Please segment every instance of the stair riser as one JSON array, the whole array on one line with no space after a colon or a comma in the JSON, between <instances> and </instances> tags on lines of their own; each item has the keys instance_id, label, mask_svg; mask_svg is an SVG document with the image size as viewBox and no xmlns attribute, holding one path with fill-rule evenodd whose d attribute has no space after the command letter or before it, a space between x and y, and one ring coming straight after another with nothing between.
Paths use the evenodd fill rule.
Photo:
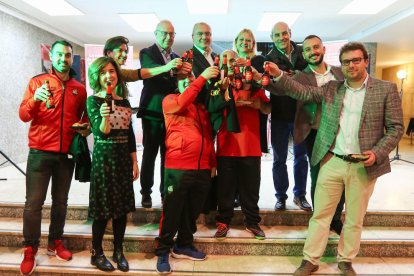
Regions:
<instances>
[{"instance_id":1,"label":"stair riser","mask_svg":"<svg viewBox=\"0 0 414 276\"><path fill-rule=\"evenodd\" d=\"M201 239L195 240L195 246L202 251L214 255L260 255L283 256L301 256L303 247L304 240L292 241L287 242L271 240L266 240L258 242L253 239L249 242L245 242L233 241L229 238L222 242L210 239ZM394 242L378 242L362 241L361 248L358 256L363 257L414 257L414 241ZM126 237L124 243L124 248L125 252L153 253L155 246L155 239L149 238ZM91 249L91 238L88 234L87 236L66 236L65 241L68 248L74 251L87 250ZM3 234L0 240L0 246L9 247L21 247L22 235L17 233L15 234ZM330 241L325 252L324 256L336 256L336 242ZM110 251L113 249L112 236L109 235L104 237L104 249ZM42 247L47 247L47 236L43 235L40 242Z\"/></svg>"},{"instance_id":2,"label":"stair riser","mask_svg":"<svg viewBox=\"0 0 414 276\"><path fill-rule=\"evenodd\" d=\"M275 212L266 210L261 212L262 224L268 226L284 225L289 226L306 226L310 218L310 213L300 212ZM401 227L414 227L414 215L411 213L399 213L395 214L379 213L368 213L365 218L364 225L367 226L378 226ZM139 208L136 212L129 214L128 219L130 221L138 224L145 223L158 223L161 215L161 210L157 209L146 210ZM0 206L0 217L8 217L21 218L23 215L23 206ZM88 217L88 212L86 207L68 207L67 220L86 220ZM210 225L215 225L215 212L210 212L210 214L200 216L198 223ZM232 221L232 225L244 225L244 216L240 210L235 210L235 215ZM43 218L49 219L50 215L50 206L45 206L43 210Z\"/></svg>"}]
</instances>

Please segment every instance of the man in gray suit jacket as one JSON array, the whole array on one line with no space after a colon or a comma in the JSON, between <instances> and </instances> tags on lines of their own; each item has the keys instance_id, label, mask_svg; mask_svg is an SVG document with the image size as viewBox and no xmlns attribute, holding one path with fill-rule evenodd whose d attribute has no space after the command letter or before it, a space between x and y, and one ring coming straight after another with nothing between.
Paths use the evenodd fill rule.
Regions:
<instances>
[{"instance_id":1,"label":"man in gray suit jacket","mask_svg":"<svg viewBox=\"0 0 414 276\"><path fill-rule=\"evenodd\" d=\"M298 100L311 101L322 104L321 118L311 160L312 165L321 164L315 192L315 206L313 215L309 223L308 234L303 250L304 258L299 268L295 271L294 275L299 276L309 275L319 268L318 264L326 246L329 234L329 225L343 191L345 189L346 211L346 217L338 245L338 267L344 275L356 275L351 263L359 251L363 221L367 208L369 199L373 192L377 177L391 171L388 155L397 145L403 134L403 126L401 100L395 84L370 77L367 72L368 62L368 54L363 44L356 42L351 42L344 45L340 51L340 59L345 81L330 81L325 85L321 87L304 86L288 77L274 64L270 62L270 74L276 78L276 82L270 84L267 88L271 93L278 94L284 93Z\"/></svg>"},{"instance_id":2,"label":"man in gray suit jacket","mask_svg":"<svg viewBox=\"0 0 414 276\"><path fill-rule=\"evenodd\" d=\"M325 84L331 80L343 80L344 78L340 67L331 66L324 62L325 48L320 37L313 35L309 35L304 40L302 46L303 50L302 54L304 59L308 64L306 68L293 76L294 79L302 84L319 87ZM295 144L299 144L306 140L307 154L310 161L320 119L322 105L311 102L297 101L296 113L295 115L293 135ZM343 225L341 220L341 216L345 201L344 193L343 193L330 225L330 229L340 235ZM314 200L314 196L319 169L319 164L314 166L310 165L311 183L311 193L312 205L315 206Z\"/></svg>"}]
</instances>

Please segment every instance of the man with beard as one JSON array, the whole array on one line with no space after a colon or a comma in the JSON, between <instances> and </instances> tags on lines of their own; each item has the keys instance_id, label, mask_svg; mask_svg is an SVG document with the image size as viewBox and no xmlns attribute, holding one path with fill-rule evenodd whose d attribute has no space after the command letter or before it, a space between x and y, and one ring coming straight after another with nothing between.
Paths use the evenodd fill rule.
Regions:
<instances>
[{"instance_id":1,"label":"man with beard","mask_svg":"<svg viewBox=\"0 0 414 276\"><path fill-rule=\"evenodd\" d=\"M271 142L273 153L273 179L277 201L275 205L275 210L286 210L287 190L289 186L289 182L286 163L288 152L289 137L293 134L293 125L296 109L296 100L285 96L277 96L271 95L271 103L272 107L271 118ZM280 69L292 75L295 70L302 70L308 65L302 56L302 47L291 41L291 30L285 22L277 22L272 29L271 38L274 43L274 47L266 56L266 60L270 61L278 65ZM306 147L305 143L293 144L293 149L294 161L293 168L295 184L293 189L294 197L293 202L301 209L305 211L311 211L311 207L305 198L308 168L308 163L306 155Z\"/></svg>"},{"instance_id":2,"label":"man with beard","mask_svg":"<svg viewBox=\"0 0 414 276\"><path fill-rule=\"evenodd\" d=\"M330 66L324 62L325 48L320 38L315 35L309 35L304 39L303 46L303 57L308 64L305 69L294 76L295 80L305 85L317 86L319 87L325 84L331 80L343 80L343 75L340 67ZM297 101L297 106L294 124L294 143L299 144L306 140L308 158L311 160L313 148L320 120L321 112L321 104L310 102ZM344 194L343 194L337 208L330 227L335 232L340 235L342 228L341 214L344 206ZM314 166L310 165L311 181L311 193L312 205L315 206L314 197L316 182L319 170L319 164Z\"/></svg>"},{"instance_id":3,"label":"man with beard","mask_svg":"<svg viewBox=\"0 0 414 276\"><path fill-rule=\"evenodd\" d=\"M368 53L364 45L358 42L350 42L342 46L339 57L345 81L331 80L321 87L316 87L303 85L291 79L273 63L269 63L270 76L275 77L275 83L271 83L266 87L271 93L288 95L299 100L310 101L322 104L322 109L320 123L313 150L311 164L315 165L321 163L315 193L315 207L312 217L309 222L308 232L303 251L304 258L299 268L295 271L294 276L307 276L318 270L320 260L325 250L329 235L329 225L342 194L345 190L346 215L337 250L338 267L342 275L352 276L356 275L351 263L359 251L364 217L378 177L390 172L389 154L397 145L404 132L401 101L396 84L370 77L367 70L369 64Z\"/></svg>"},{"instance_id":4,"label":"man with beard","mask_svg":"<svg viewBox=\"0 0 414 276\"><path fill-rule=\"evenodd\" d=\"M139 106L142 112L137 114L142 118L143 142L143 153L140 174L141 191L142 198L141 203L144 208L152 208L152 200L151 195L154 182L154 174L155 160L159 149L161 162L160 169L161 178L160 185L160 192L162 201L164 194L164 174L165 150L165 130L164 119L162 111L162 101L166 95L174 93L177 87L177 76L181 74L187 76L191 69L191 65L185 62L176 75L172 70L161 74L153 78L145 79ZM174 27L170 21L166 20L162 20L157 25L154 33L156 37L156 43L149 47L141 50L139 55L142 68L153 68L168 64L170 61L180 57L171 49L174 42L175 34Z\"/></svg>"},{"instance_id":5,"label":"man with beard","mask_svg":"<svg viewBox=\"0 0 414 276\"><path fill-rule=\"evenodd\" d=\"M74 79L75 72L70 68L73 62L72 45L64 40L54 42L49 53L52 64L49 73L43 73L32 78L28 85L19 109L19 117L24 122L31 122L28 135L30 148L28 157L26 173L26 201L23 215L24 257L20 267L21 275L30 275L36 267L35 257L37 253L41 234L41 227L42 209L50 181L52 178L51 189L52 201L48 242L48 255L54 255L60 260L68 261L72 259L72 253L66 249L62 241L66 216L68 195L74 169L74 160L69 158L68 152L75 133L71 126L80 121L86 107L86 91L84 85ZM90 129L76 131L83 135L90 134ZM87 122L82 125L87 126Z\"/></svg>"}]
</instances>

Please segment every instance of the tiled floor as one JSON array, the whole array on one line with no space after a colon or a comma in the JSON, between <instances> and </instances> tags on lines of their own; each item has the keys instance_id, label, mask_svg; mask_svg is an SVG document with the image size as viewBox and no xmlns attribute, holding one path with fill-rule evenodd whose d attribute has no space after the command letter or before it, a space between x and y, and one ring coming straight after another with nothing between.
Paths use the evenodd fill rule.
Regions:
<instances>
[{"instance_id":1,"label":"tiled floor","mask_svg":"<svg viewBox=\"0 0 414 276\"><path fill-rule=\"evenodd\" d=\"M369 204L368 210L409 210L414 211L414 165L400 160L391 162L392 172L383 176L378 179L374 192ZM0 202L25 202L25 178L19 171L12 166L5 164L0 169L0 178L7 178L7 181L0 181ZM261 209L273 209L275 202L274 190L272 176L272 157L270 154L262 157L262 175L259 205ZM88 205L89 183L81 183L73 181L69 197L69 204L74 205ZM404 138L400 144L400 158L414 161L414 147L408 138ZM159 181L159 174L155 173L155 183L152 194L154 207L161 207L158 189ZM292 186L291 184L288 191L289 198L287 204L287 209L298 209L293 203ZM139 191L140 187L139 180L134 183L136 196L136 205L140 206L141 197ZM288 160L288 169L289 179L293 180L292 167L292 160ZM155 172L159 172L159 163L157 159ZM26 165L24 162L18 165L24 170ZM46 203L50 203L50 195L47 196ZM138 151L140 159L143 151ZM391 152L390 157L394 156L396 152ZM309 191L308 193L308 200L310 201Z\"/></svg>"}]
</instances>

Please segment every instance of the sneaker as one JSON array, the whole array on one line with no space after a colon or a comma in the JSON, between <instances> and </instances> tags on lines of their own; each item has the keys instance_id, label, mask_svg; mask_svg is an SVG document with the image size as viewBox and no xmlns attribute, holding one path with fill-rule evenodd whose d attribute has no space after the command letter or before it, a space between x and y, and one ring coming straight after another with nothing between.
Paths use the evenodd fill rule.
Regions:
<instances>
[{"instance_id":1,"label":"sneaker","mask_svg":"<svg viewBox=\"0 0 414 276\"><path fill-rule=\"evenodd\" d=\"M310 262L306 260L302 260L301 264L296 270L293 275L294 276L307 276L311 275L311 273L316 271L320 268L319 267L318 265L315 265Z\"/></svg>"},{"instance_id":2,"label":"sneaker","mask_svg":"<svg viewBox=\"0 0 414 276\"><path fill-rule=\"evenodd\" d=\"M312 211L312 207L311 206L307 201L304 195L300 197L294 197L294 201L293 199L294 204L298 206L301 209L305 211L311 212Z\"/></svg>"},{"instance_id":3,"label":"sneaker","mask_svg":"<svg viewBox=\"0 0 414 276\"><path fill-rule=\"evenodd\" d=\"M277 201L274 208L277 211L282 211L286 210L286 200L277 200Z\"/></svg>"},{"instance_id":4,"label":"sneaker","mask_svg":"<svg viewBox=\"0 0 414 276\"><path fill-rule=\"evenodd\" d=\"M229 230L229 228L228 224L218 222L216 223L217 229L217 230L214 236L216 239L220 240L224 240L226 237Z\"/></svg>"},{"instance_id":5,"label":"sneaker","mask_svg":"<svg viewBox=\"0 0 414 276\"><path fill-rule=\"evenodd\" d=\"M265 238L265 234L263 230L262 230L258 224L254 224L256 225L250 225L246 226L246 229L247 231L252 233L256 239L260 240L264 240Z\"/></svg>"},{"instance_id":6,"label":"sneaker","mask_svg":"<svg viewBox=\"0 0 414 276\"><path fill-rule=\"evenodd\" d=\"M161 256L158 256L157 262L156 269L156 270L158 274L168 274L172 272L171 267L169 263L169 255L167 254Z\"/></svg>"},{"instance_id":7,"label":"sneaker","mask_svg":"<svg viewBox=\"0 0 414 276\"><path fill-rule=\"evenodd\" d=\"M35 257L38 249L36 248L38 247L26 246L24 249L24 257L21 263L20 268L20 274L23 275L30 275L34 270L36 266L36 264Z\"/></svg>"},{"instance_id":8,"label":"sneaker","mask_svg":"<svg viewBox=\"0 0 414 276\"><path fill-rule=\"evenodd\" d=\"M67 250L62 242L62 240L54 240L53 243L48 245L47 254L51 256L56 256L57 259L64 261L68 261L72 259L72 253L68 250Z\"/></svg>"},{"instance_id":9,"label":"sneaker","mask_svg":"<svg viewBox=\"0 0 414 276\"><path fill-rule=\"evenodd\" d=\"M201 261L206 259L206 254L202 252L197 250L194 246L188 247L180 247L174 246L173 250L172 251L172 255L174 258L187 259L193 260L196 261Z\"/></svg>"}]
</instances>

